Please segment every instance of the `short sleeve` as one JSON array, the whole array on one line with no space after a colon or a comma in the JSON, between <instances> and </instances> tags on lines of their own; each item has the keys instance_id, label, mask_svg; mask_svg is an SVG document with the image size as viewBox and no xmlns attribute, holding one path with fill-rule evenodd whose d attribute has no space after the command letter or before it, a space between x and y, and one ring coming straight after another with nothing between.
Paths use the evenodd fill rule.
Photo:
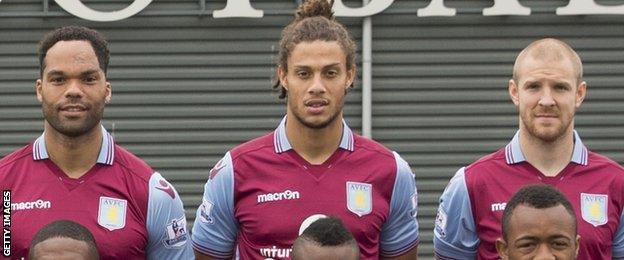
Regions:
<instances>
[{"instance_id":1,"label":"short sleeve","mask_svg":"<svg viewBox=\"0 0 624 260\"><path fill-rule=\"evenodd\" d=\"M419 241L419 237L417 217L417 194L415 178L408 163L404 160L395 152L394 155L397 167L397 172L391 199L389 217L382 227L380 243L381 251L381 255L385 257L392 257L402 255L416 246Z\"/></svg>"},{"instance_id":2,"label":"short sleeve","mask_svg":"<svg viewBox=\"0 0 624 260\"><path fill-rule=\"evenodd\" d=\"M175 188L168 182L156 171L151 177L149 183L149 197L147 219L148 240L147 255L147 259L192 259L194 255L191 247L189 235L187 231L187 224L183 204Z\"/></svg>"},{"instance_id":3,"label":"short sleeve","mask_svg":"<svg viewBox=\"0 0 624 260\"><path fill-rule=\"evenodd\" d=\"M238 232L238 223L234 215L234 177L233 175L234 169L229 151L214 167L210 172L210 176L204 187L202 203L197 211L192 234L192 243L195 250L203 254L218 258L233 258L237 234Z\"/></svg>"},{"instance_id":4,"label":"short sleeve","mask_svg":"<svg viewBox=\"0 0 624 260\"><path fill-rule=\"evenodd\" d=\"M476 255L479 239L476 230L471 208L471 204L466 184L464 173L464 168L460 168L450 181L440 198L437 216L435 221L434 238L434 249L436 256L440 259L474 259Z\"/></svg>"},{"instance_id":5,"label":"short sleeve","mask_svg":"<svg viewBox=\"0 0 624 260\"><path fill-rule=\"evenodd\" d=\"M614 237L612 249L612 255L613 259L624 259L624 211L620 214L620 219L618 228Z\"/></svg>"}]
</instances>

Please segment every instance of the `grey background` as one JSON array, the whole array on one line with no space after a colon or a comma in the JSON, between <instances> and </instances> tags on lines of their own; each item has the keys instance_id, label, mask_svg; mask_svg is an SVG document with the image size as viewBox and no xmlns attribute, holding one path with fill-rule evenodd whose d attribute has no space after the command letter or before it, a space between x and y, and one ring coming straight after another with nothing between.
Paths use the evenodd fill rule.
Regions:
<instances>
[{"instance_id":1,"label":"grey background","mask_svg":"<svg viewBox=\"0 0 624 260\"><path fill-rule=\"evenodd\" d=\"M38 76L36 44L44 32L61 25L78 24L96 28L108 37L112 53L108 77L113 86L113 98L105 113L104 126L114 133L117 142L145 160L172 182L181 194L186 207L189 224L193 222L209 170L228 149L274 129L284 113L284 105L270 89L274 75L274 61L280 31L290 20L296 1L282 0L251 1L254 7L266 11L262 19L240 18L215 19L210 16L212 10L224 8L226 1L207 1L203 12L198 0L155 0L142 12L126 20L104 23L87 21L68 14L51 1L45 13L43 0L2 0L0 4L0 158L36 138L42 131L41 111L34 94L34 81ZM458 168L500 148L508 142L517 129L516 110L508 98L506 88L516 54L531 41L548 36L560 38L570 43L579 53L584 62L585 79L588 83L588 96L578 113L576 127L589 149L604 154L621 163L624 159L622 148L624 141L624 93L619 87L624 78L624 16L614 15L556 16L555 8L567 5L568 1L519 1L533 10L530 16L482 16L482 9L492 5L494 1L472 0L445 1L446 6L458 8L455 17L416 17L417 9L427 6L430 1L396 0L391 7L373 17L373 138L401 154L416 172L419 192L420 252L422 259L432 259L432 232L438 197L451 177ZM346 120L357 133L361 130L361 84L356 81L356 88L349 95L345 110ZM118 10L128 5L130 1L113 0L99 1L82 1L97 10ZM360 45L362 18L342 18ZM624 1L596 1L602 4L621 5ZM362 6L352 0L350 6Z\"/></svg>"}]
</instances>

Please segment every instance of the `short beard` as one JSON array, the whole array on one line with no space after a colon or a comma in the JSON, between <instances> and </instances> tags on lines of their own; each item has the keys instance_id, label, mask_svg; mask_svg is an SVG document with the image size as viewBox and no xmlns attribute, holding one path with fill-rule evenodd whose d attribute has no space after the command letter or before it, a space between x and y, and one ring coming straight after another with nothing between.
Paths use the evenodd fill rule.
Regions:
<instances>
[{"instance_id":1,"label":"short beard","mask_svg":"<svg viewBox=\"0 0 624 260\"><path fill-rule=\"evenodd\" d=\"M51 127L55 129L59 133L72 138L78 137L83 135L93 130L98 125L101 120L103 113L103 107L97 108L91 108L96 110L93 114L89 114L85 120L81 125L75 126L72 127L70 124L66 123L59 119L60 115L52 113L52 109L47 108L43 107L43 114L45 119Z\"/></svg>"},{"instance_id":2,"label":"short beard","mask_svg":"<svg viewBox=\"0 0 624 260\"><path fill-rule=\"evenodd\" d=\"M571 121L566 125L562 125L557 129L553 131L541 131L537 129L534 124L526 123L529 121L522 117L522 123L527 131L527 133L536 138L546 143L551 143L556 141L565 136L567 130L571 123Z\"/></svg>"}]
</instances>

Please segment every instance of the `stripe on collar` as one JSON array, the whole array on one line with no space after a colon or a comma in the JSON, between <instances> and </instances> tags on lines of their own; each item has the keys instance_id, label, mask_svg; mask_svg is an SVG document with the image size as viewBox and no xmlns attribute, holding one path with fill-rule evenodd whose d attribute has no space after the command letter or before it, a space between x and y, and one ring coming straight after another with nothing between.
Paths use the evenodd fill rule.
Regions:
<instances>
[{"instance_id":1,"label":"stripe on collar","mask_svg":"<svg viewBox=\"0 0 624 260\"><path fill-rule=\"evenodd\" d=\"M114 141L112 136L107 132L103 126L101 126L102 134L102 146L100 152L98 156L97 163L109 165L113 165L114 159ZM48 154L44 138L44 134L36 139L33 145L33 160L40 160L49 159L49 154Z\"/></svg>"},{"instance_id":2,"label":"stripe on collar","mask_svg":"<svg viewBox=\"0 0 624 260\"><path fill-rule=\"evenodd\" d=\"M519 140L519 131L517 131L510 143L505 147L505 156L507 164L514 164L526 161L526 159L521 150ZM588 164L588 150L583 144L578 134L574 129L574 145L572 157L570 161L584 166Z\"/></svg>"},{"instance_id":3,"label":"stripe on collar","mask_svg":"<svg viewBox=\"0 0 624 260\"><path fill-rule=\"evenodd\" d=\"M285 126L286 122L286 115L281 121L277 128L274 132L274 147L276 153L282 153L292 149L291 145L287 138ZM354 151L354 137L352 131L343 119L342 121L343 125L343 131L341 141L339 147L346 150L350 151Z\"/></svg>"}]
</instances>

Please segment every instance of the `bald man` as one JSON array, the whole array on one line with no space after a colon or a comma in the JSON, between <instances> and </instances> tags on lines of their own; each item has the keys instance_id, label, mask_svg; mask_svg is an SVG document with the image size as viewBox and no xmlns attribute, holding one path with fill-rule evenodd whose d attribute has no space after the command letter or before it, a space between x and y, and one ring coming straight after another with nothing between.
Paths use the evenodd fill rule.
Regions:
<instances>
[{"instance_id":1,"label":"bald man","mask_svg":"<svg viewBox=\"0 0 624 260\"><path fill-rule=\"evenodd\" d=\"M576 110L580 107L586 96L587 84L583 80L582 64L578 54L566 43L556 39L549 38L536 41L527 46L518 56L513 67L513 75L508 84L508 93L519 114L519 129L508 145L495 152L480 159L470 165L459 169L449 183L441 197L434 232L434 246L437 259L498 259L495 242L501 235L501 220L506 204L513 194L523 186L536 183L551 185L561 191L572 204L577 218L578 230L581 237L578 259L611 259L624 258L624 233L622 217L624 202L624 169L616 163L605 157L590 151L584 146L578 134L574 129L574 118Z\"/></svg>"}]
</instances>

